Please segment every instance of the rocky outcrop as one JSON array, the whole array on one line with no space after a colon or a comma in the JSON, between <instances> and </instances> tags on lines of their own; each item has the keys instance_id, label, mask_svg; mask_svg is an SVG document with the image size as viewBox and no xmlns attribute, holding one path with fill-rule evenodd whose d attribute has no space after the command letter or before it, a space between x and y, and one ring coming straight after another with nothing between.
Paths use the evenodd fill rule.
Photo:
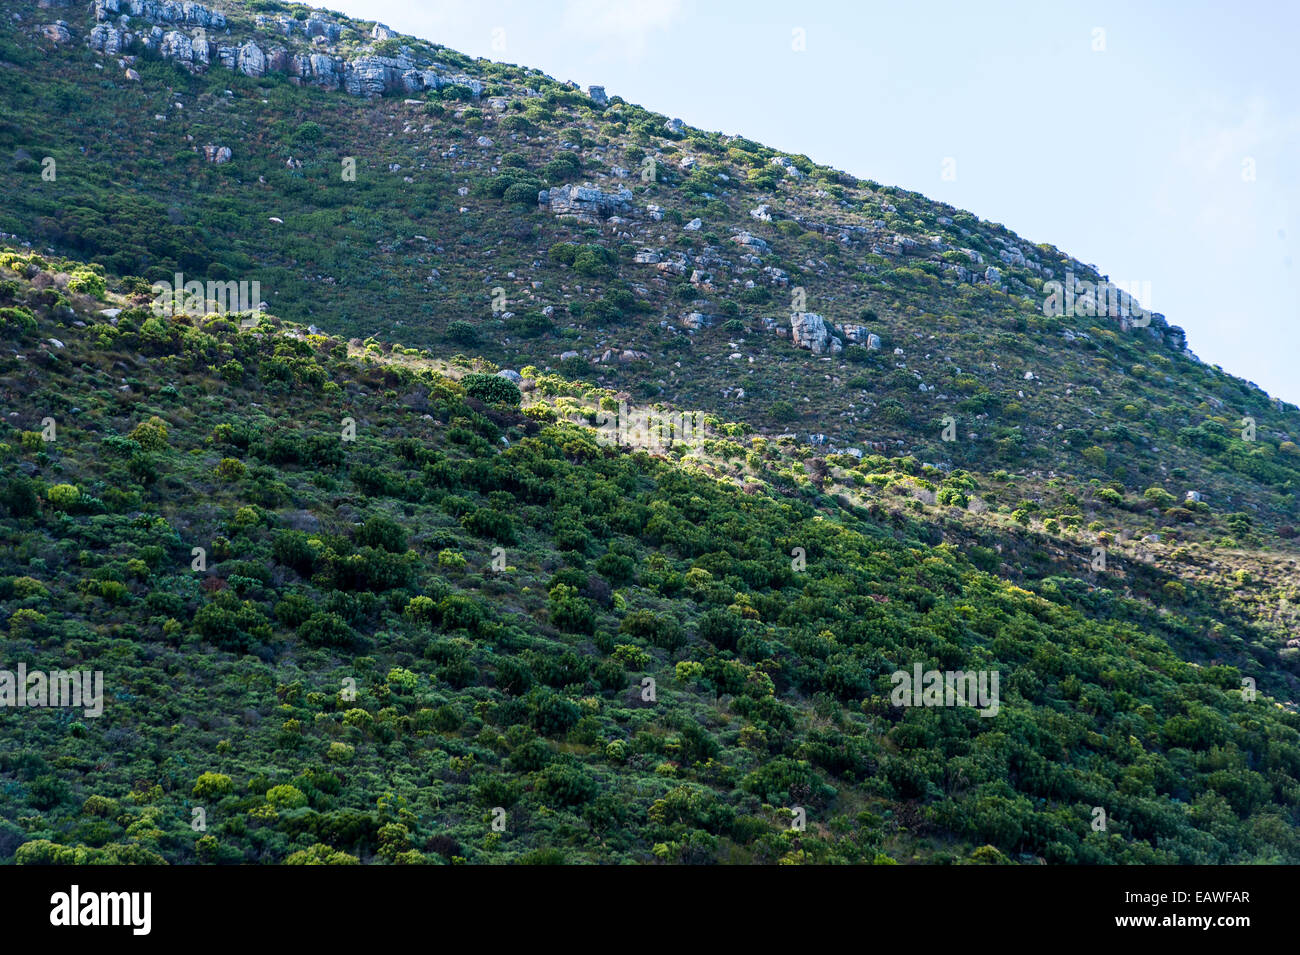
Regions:
<instances>
[{"instance_id":1,"label":"rocky outcrop","mask_svg":"<svg viewBox=\"0 0 1300 955\"><path fill-rule=\"evenodd\" d=\"M770 161L770 165L781 167L785 175L795 179L802 179L804 174L789 158L782 156L775 156Z\"/></svg>"},{"instance_id":2,"label":"rocky outcrop","mask_svg":"<svg viewBox=\"0 0 1300 955\"><path fill-rule=\"evenodd\" d=\"M588 86L588 95L595 105L602 108L608 106L609 102L606 92L603 86Z\"/></svg>"},{"instance_id":3,"label":"rocky outcrop","mask_svg":"<svg viewBox=\"0 0 1300 955\"><path fill-rule=\"evenodd\" d=\"M267 66L267 57L256 43L249 41L238 48L236 56L236 68L238 72L251 77L259 77L265 74Z\"/></svg>"},{"instance_id":4,"label":"rocky outcrop","mask_svg":"<svg viewBox=\"0 0 1300 955\"><path fill-rule=\"evenodd\" d=\"M540 205L549 209L555 215L573 216L585 221L594 222L617 215L626 215L632 212L633 193L623 186L615 193L604 192L591 186L565 185L540 191L538 199Z\"/></svg>"},{"instance_id":5,"label":"rocky outcrop","mask_svg":"<svg viewBox=\"0 0 1300 955\"><path fill-rule=\"evenodd\" d=\"M224 14L189 0L95 0L94 7L96 20L101 22L123 15L146 20L152 23L175 23L201 27L223 29L228 25Z\"/></svg>"},{"instance_id":6,"label":"rocky outcrop","mask_svg":"<svg viewBox=\"0 0 1300 955\"><path fill-rule=\"evenodd\" d=\"M231 44L218 44L209 39L206 30L227 28L226 15L190 0L96 0L94 8L97 22L88 35L88 46L111 57L123 53L135 40L192 73L204 73L214 61L230 71L256 78L275 72L287 75L292 82L327 89L340 89L357 96L374 97L393 92L414 93L456 85L467 88L475 98L483 92L482 82L463 73L451 73L437 63L418 65L406 56L361 55L350 60L327 52L295 52L251 38ZM258 27L288 36L302 35L318 45L340 40L343 27L332 21L314 16L306 20L260 15L255 20ZM380 24L371 33L373 40L390 39L397 35ZM160 24L190 29L164 29ZM148 21L135 28L134 20Z\"/></svg>"},{"instance_id":7,"label":"rocky outcrop","mask_svg":"<svg viewBox=\"0 0 1300 955\"><path fill-rule=\"evenodd\" d=\"M826 326L824 319L816 313L804 312L791 314L790 319L792 341L799 347L808 349L815 354L839 354L842 350L842 341L837 337L832 336Z\"/></svg>"},{"instance_id":8,"label":"rocky outcrop","mask_svg":"<svg viewBox=\"0 0 1300 955\"><path fill-rule=\"evenodd\" d=\"M337 41L341 36L341 25L315 16L301 21L288 16L277 16L257 15L254 21L259 28L272 30L291 36L298 32L310 38L320 37L330 42ZM372 30L372 38L382 39L387 37L375 36ZM377 24L376 31L382 26Z\"/></svg>"},{"instance_id":9,"label":"rocky outcrop","mask_svg":"<svg viewBox=\"0 0 1300 955\"><path fill-rule=\"evenodd\" d=\"M371 97L379 96L389 89L406 89L402 76L413 68L409 59L374 56L363 56L344 64L343 77L343 88L352 95Z\"/></svg>"},{"instance_id":10,"label":"rocky outcrop","mask_svg":"<svg viewBox=\"0 0 1300 955\"><path fill-rule=\"evenodd\" d=\"M67 24L64 20L59 20L54 23L42 26L41 29L43 36L47 39L57 44L65 43L71 41L71 34Z\"/></svg>"},{"instance_id":11,"label":"rocky outcrop","mask_svg":"<svg viewBox=\"0 0 1300 955\"><path fill-rule=\"evenodd\" d=\"M194 44L189 37L178 31L168 31L163 37L159 47L159 54L166 59L172 59L188 69L194 69Z\"/></svg>"},{"instance_id":12,"label":"rocky outcrop","mask_svg":"<svg viewBox=\"0 0 1300 955\"><path fill-rule=\"evenodd\" d=\"M770 250L768 243L764 240L746 231L743 231L738 234L731 237L731 241L743 247L748 251L758 253L765 253Z\"/></svg>"},{"instance_id":13,"label":"rocky outcrop","mask_svg":"<svg viewBox=\"0 0 1300 955\"><path fill-rule=\"evenodd\" d=\"M845 324L837 327L842 332L845 339L850 342L862 344L866 342L870 333L866 326L859 324Z\"/></svg>"},{"instance_id":14,"label":"rocky outcrop","mask_svg":"<svg viewBox=\"0 0 1300 955\"><path fill-rule=\"evenodd\" d=\"M101 23L92 28L88 37L88 42L91 48L111 56L117 56L123 49L123 32L110 25Z\"/></svg>"}]
</instances>

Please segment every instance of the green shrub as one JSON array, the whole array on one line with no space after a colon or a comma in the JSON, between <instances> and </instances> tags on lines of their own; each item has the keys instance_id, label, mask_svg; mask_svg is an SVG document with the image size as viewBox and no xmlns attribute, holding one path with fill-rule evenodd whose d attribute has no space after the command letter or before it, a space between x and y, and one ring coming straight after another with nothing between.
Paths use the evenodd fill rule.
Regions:
<instances>
[{"instance_id":1,"label":"green shrub","mask_svg":"<svg viewBox=\"0 0 1300 955\"><path fill-rule=\"evenodd\" d=\"M82 500L82 494L78 488L69 484L56 484L47 489L47 498L54 507L63 511L70 511L75 509Z\"/></svg>"},{"instance_id":2,"label":"green shrub","mask_svg":"<svg viewBox=\"0 0 1300 955\"><path fill-rule=\"evenodd\" d=\"M464 376L460 381L467 395L490 404L504 404L518 407L521 403L522 397L518 387L509 379L495 375L472 373Z\"/></svg>"},{"instance_id":3,"label":"green shrub","mask_svg":"<svg viewBox=\"0 0 1300 955\"><path fill-rule=\"evenodd\" d=\"M134 440L144 449L148 451L162 451L168 447L168 429L165 421L157 416L151 416L147 421L139 423L129 434L130 439Z\"/></svg>"},{"instance_id":4,"label":"green shrub","mask_svg":"<svg viewBox=\"0 0 1300 955\"><path fill-rule=\"evenodd\" d=\"M292 785L282 784L271 788L265 793L268 804L279 809L294 809L306 806L308 802L306 795Z\"/></svg>"},{"instance_id":5,"label":"green shrub","mask_svg":"<svg viewBox=\"0 0 1300 955\"><path fill-rule=\"evenodd\" d=\"M355 638L355 634L347 622L338 613L318 611L312 614L297 630L298 637L306 643L316 646L333 647L343 647L349 645Z\"/></svg>"},{"instance_id":6,"label":"green shrub","mask_svg":"<svg viewBox=\"0 0 1300 955\"><path fill-rule=\"evenodd\" d=\"M204 772L199 776L191 794L196 798L205 800L218 799L233 792L233 783L231 777L224 774L212 772Z\"/></svg>"},{"instance_id":7,"label":"green shrub","mask_svg":"<svg viewBox=\"0 0 1300 955\"><path fill-rule=\"evenodd\" d=\"M103 277L89 270L76 270L70 277L67 287L70 292L87 295L99 299L105 295L106 285Z\"/></svg>"}]
</instances>

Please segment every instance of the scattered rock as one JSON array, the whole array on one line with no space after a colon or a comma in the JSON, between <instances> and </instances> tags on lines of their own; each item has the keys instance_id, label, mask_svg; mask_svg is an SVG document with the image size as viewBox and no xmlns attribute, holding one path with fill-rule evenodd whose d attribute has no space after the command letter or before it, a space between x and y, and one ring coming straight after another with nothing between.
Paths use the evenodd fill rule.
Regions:
<instances>
[{"instance_id":1,"label":"scattered rock","mask_svg":"<svg viewBox=\"0 0 1300 955\"><path fill-rule=\"evenodd\" d=\"M62 20L59 20L54 23L40 27L45 38L57 44L65 43L71 41L71 35L66 22Z\"/></svg>"},{"instance_id":2,"label":"scattered rock","mask_svg":"<svg viewBox=\"0 0 1300 955\"><path fill-rule=\"evenodd\" d=\"M831 353L836 354L842 351L842 343L839 338L831 336L822 317L815 313L804 312L791 314L790 319L792 341L799 347L809 349L815 354Z\"/></svg>"},{"instance_id":3,"label":"scattered rock","mask_svg":"<svg viewBox=\"0 0 1300 955\"><path fill-rule=\"evenodd\" d=\"M564 185L539 192L539 205L549 208L553 214L575 216L584 221L593 222L619 214L632 213L632 192L623 186L613 193L605 192L590 186Z\"/></svg>"},{"instance_id":4,"label":"scattered rock","mask_svg":"<svg viewBox=\"0 0 1300 955\"><path fill-rule=\"evenodd\" d=\"M765 253L770 250L768 243L764 240L753 235L747 231L743 231L738 234L731 237L731 241L752 251Z\"/></svg>"}]
</instances>

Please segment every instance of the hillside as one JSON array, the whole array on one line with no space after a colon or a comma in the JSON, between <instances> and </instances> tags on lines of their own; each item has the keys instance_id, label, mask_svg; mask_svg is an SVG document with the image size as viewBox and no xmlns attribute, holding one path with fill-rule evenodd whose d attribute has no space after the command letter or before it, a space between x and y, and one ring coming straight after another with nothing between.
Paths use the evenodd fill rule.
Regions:
<instances>
[{"instance_id":1,"label":"hillside","mask_svg":"<svg viewBox=\"0 0 1300 955\"><path fill-rule=\"evenodd\" d=\"M664 400L748 422L766 433L824 436L828 448L883 451L968 470L1064 473L1138 492L1158 484L1181 500L1190 489L1219 512L1245 511L1271 528L1294 523L1300 413L1187 354L1184 334L1156 314L1137 327L1124 315L1135 303L1120 297L1115 318L1072 300L1069 315L1045 316L1046 282L1100 282L1097 270L962 211L732 137L700 131L613 97L607 103L532 71L477 60L369 24L270 3L225 5L225 29L164 21L151 2L122 29L107 0L89 14L67 5L69 40L56 44L39 30L49 8L0 26L7 78L0 145L24 183L0 213L0 230L144 280L257 281L274 313L342 335L477 353L505 367L537 366L626 392L637 401ZM297 56L331 62L338 88L272 68ZM179 59L180 38L207 29L210 66ZM413 97L407 72L441 85ZM942 442L943 417L953 416L958 441ZM1256 423L1254 443L1238 442L1247 416ZM47 155L59 173L52 183L40 175ZM587 183L594 193L555 192ZM192 3L190 21L211 17Z\"/></svg>"},{"instance_id":2,"label":"hillside","mask_svg":"<svg viewBox=\"0 0 1300 955\"><path fill-rule=\"evenodd\" d=\"M0 771L0 860L290 862L1300 862L1296 503L1300 410L1194 357L1180 329L1123 295L1095 315L1084 289L1047 283L1106 281L1096 269L971 214L515 67L482 61L363 22L272 2L202 5L100 0L90 9L47 0L0 24L0 149L21 185L0 203L0 386L7 416L0 425L0 581L7 668L103 670L104 714L5 710ZM913 669L999 673L997 711L897 705L892 674ZM202 302L159 315L151 285L184 280L257 283L265 313L215 314ZM660 442L601 434L620 404L696 423L695 439Z\"/></svg>"}]
</instances>

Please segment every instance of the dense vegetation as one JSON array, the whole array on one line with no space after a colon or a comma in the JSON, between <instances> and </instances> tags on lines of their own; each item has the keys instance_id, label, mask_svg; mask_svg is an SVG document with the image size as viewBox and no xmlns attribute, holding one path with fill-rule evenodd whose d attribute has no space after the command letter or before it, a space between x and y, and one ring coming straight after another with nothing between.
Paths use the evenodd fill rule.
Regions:
<instances>
[{"instance_id":1,"label":"dense vegetation","mask_svg":"<svg viewBox=\"0 0 1300 955\"><path fill-rule=\"evenodd\" d=\"M21 354L0 361L10 417L0 435L6 666L102 668L107 688L102 719L56 709L6 713L0 851L19 861L849 861L1215 862L1300 859L1295 823L1300 793L1300 718L1266 698L1243 699L1240 670L1183 662L1169 644L1193 636L1190 620L1061 576L1026 590L986 570L899 509L844 507L825 495L737 487L672 458L599 443L591 430L501 390L492 404L465 394L470 361L441 374L264 319L251 330L223 316L159 318L130 305L111 323L66 290L76 265L10 255L5 315L20 315ZM913 667L1000 671L1001 711L990 720L967 708L892 707L889 674ZM790 827L792 806L808 813L804 832ZM1095 806L1109 815L1106 832L1092 831ZM193 547L205 548L206 570L194 570Z\"/></svg>"}]
</instances>

